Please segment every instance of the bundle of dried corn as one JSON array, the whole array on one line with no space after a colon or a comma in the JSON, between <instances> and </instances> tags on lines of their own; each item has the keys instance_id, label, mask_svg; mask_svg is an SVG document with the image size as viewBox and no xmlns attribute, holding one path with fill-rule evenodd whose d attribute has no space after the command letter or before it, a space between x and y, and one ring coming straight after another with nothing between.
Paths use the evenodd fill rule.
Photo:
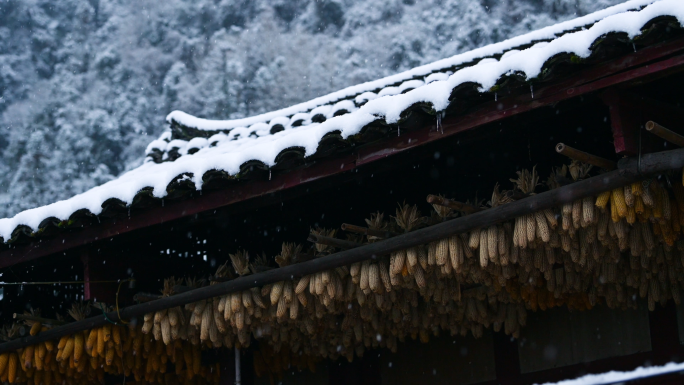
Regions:
<instances>
[{"instance_id":1,"label":"bundle of dried corn","mask_svg":"<svg viewBox=\"0 0 684 385\"><path fill-rule=\"evenodd\" d=\"M147 342L140 359L134 353L129 371L139 377L154 380L162 373L162 360L176 362L175 350L197 354L201 349L249 346L252 336L258 341L263 357L254 362L258 373L278 374L271 368L285 368L300 357L297 366L310 366L316 359L362 356L366 349L382 347L393 350L407 338L426 340L442 332L480 337L487 327L517 337L526 323L527 311L562 306L583 311L604 302L610 308L636 307L638 297L646 298L650 309L671 299L679 304L684 273L684 241L679 239L684 226L684 187L678 183L669 184L669 174L602 194L479 229L362 262L197 303L147 316L141 329L121 329L119 339ZM369 229L389 233L409 232L462 214L436 203L430 217L422 217L416 206L401 204L390 222L379 211L366 220ZM112 372L125 373L129 365L106 360L119 354L115 343L110 343L113 333L111 325L88 333L85 354ZM299 246L285 243L275 261L280 267L335 252L335 230L313 229L311 233L328 243L318 243L307 253ZM497 184L487 207L476 202L476 209L486 210L535 193L540 184L536 169L519 171L512 191L501 191ZM241 276L269 269L270 259L263 255L251 261L246 250L229 255L233 270ZM554 171L545 185L556 189L559 180L580 180L588 176L592 167L575 162ZM63 362L74 353L69 341L78 342L74 335L57 348L55 362ZM200 368L186 369L181 363L179 371L192 378L207 378ZM233 274L225 263L216 270L215 277L229 280ZM353 234L350 240L359 243L375 242L378 236ZM166 280L162 295L172 295L175 279ZM151 347L166 358L148 358ZM136 372L138 360L146 359L145 370ZM73 359L76 370L83 358ZM194 280L186 284L194 288Z\"/></svg>"},{"instance_id":2,"label":"bundle of dried corn","mask_svg":"<svg viewBox=\"0 0 684 385\"><path fill-rule=\"evenodd\" d=\"M199 346L177 339L166 345L163 338L156 341L152 335L143 333L141 327L130 325L126 327L110 324L104 327L64 337L56 344L51 340L34 346L29 346L16 352L0 354L0 380L8 383L44 385L65 383L78 384L104 383L105 374L128 377L130 383L163 384L173 383L184 384L202 384L219 383L219 365L205 366L201 365ZM89 313L86 305L75 304L69 312L74 321L82 319ZM0 336L7 340L17 337L19 326L15 324L4 329ZM175 368L174 373L166 373L169 362Z\"/></svg>"}]
</instances>

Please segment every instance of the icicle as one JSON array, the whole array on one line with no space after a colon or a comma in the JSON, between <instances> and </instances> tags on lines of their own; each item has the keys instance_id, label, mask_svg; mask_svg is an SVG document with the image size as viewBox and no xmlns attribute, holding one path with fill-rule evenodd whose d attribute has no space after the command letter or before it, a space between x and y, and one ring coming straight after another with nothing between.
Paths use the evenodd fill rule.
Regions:
<instances>
[{"instance_id":1,"label":"icicle","mask_svg":"<svg viewBox=\"0 0 684 385\"><path fill-rule=\"evenodd\" d=\"M437 131L441 132L443 135L443 128L441 122L442 116L442 112L437 112L436 119L437 117Z\"/></svg>"},{"instance_id":2,"label":"icicle","mask_svg":"<svg viewBox=\"0 0 684 385\"><path fill-rule=\"evenodd\" d=\"M499 93L495 92L495 102L498 101L498 94Z\"/></svg>"},{"instance_id":3,"label":"icicle","mask_svg":"<svg viewBox=\"0 0 684 385\"><path fill-rule=\"evenodd\" d=\"M398 136L400 136L400 126L398 126Z\"/></svg>"},{"instance_id":4,"label":"icicle","mask_svg":"<svg viewBox=\"0 0 684 385\"><path fill-rule=\"evenodd\" d=\"M271 171L269 168L269 182L271 179L271 175L272 177Z\"/></svg>"},{"instance_id":5,"label":"icicle","mask_svg":"<svg viewBox=\"0 0 684 385\"><path fill-rule=\"evenodd\" d=\"M634 42L632 43L634 52L637 52L637 50Z\"/></svg>"},{"instance_id":6,"label":"icicle","mask_svg":"<svg viewBox=\"0 0 684 385\"><path fill-rule=\"evenodd\" d=\"M534 96L533 85L530 85L531 96L533 100Z\"/></svg>"},{"instance_id":7,"label":"icicle","mask_svg":"<svg viewBox=\"0 0 684 385\"><path fill-rule=\"evenodd\" d=\"M102 223L100 221L100 217L98 216L97 215L98 223Z\"/></svg>"},{"instance_id":8,"label":"icicle","mask_svg":"<svg viewBox=\"0 0 684 385\"><path fill-rule=\"evenodd\" d=\"M130 219L131 215L131 208L129 205L128 210L128 216Z\"/></svg>"}]
</instances>

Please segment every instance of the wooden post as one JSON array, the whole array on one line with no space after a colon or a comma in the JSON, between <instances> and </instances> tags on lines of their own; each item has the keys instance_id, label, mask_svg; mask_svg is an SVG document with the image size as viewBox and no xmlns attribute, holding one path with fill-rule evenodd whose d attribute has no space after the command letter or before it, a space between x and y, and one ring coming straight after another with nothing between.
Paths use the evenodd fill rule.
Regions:
<instances>
[{"instance_id":1,"label":"wooden post","mask_svg":"<svg viewBox=\"0 0 684 385\"><path fill-rule=\"evenodd\" d=\"M670 106L665 103L619 89L611 88L601 94L602 101L610 108L610 120L613 133L615 150L619 155L635 155L639 153L639 146L641 146L641 154L670 149L673 147L665 147L662 139L657 138L642 131L646 122L652 120L657 122L667 127L679 127L684 116L684 110Z\"/></svg>"}]
</instances>

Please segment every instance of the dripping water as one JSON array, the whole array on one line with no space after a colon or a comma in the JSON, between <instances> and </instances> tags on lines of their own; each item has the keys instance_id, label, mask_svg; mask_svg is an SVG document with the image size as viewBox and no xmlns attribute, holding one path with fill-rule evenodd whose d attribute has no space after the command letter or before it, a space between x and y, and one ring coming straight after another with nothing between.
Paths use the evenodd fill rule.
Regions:
<instances>
[{"instance_id":1,"label":"dripping water","mask_svg":"<svg viewBox=\"0 0 684 385\"><path fill-rule=\"evenodd\" d=\"M495 102L498 101L498 94L499 93L495 92Z\"/></svg>"},{"instance_id":2,"label":"dripping water","mask_svg":"<svg viewBox=\"0 0 684 385\"><path fill-rule=\"evenodd\" d=\"M530 85L531 97L533 100L534 96L533 85Z\"/></svg>"}]
</instances>

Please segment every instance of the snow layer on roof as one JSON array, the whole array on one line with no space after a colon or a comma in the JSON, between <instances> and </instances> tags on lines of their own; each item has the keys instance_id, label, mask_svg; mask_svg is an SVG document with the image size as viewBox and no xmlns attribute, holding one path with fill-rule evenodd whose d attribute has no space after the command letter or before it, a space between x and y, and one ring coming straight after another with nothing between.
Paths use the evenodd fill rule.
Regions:
<instances>
[{"instance_id":1,"label":"snow layer on roof","mask_svg":"<svg viewBox=\"0 0 684 385\"><path fill-rule=\"evenodd\" d=\"M639 367L632 371L626 372L611 371L606 373L585 375L576 379L566 380L554 383L548 383L543 385L605 385L625 382L653 376L684 371L684 363L671 363L662 366L644 367Z\"/></svg>"},{"instance_id":2,"label":"snow layer on roof","mask_svg":"<svg viewBox=\"0 0 684 385\"><path fill-rule=\"evenodd\" d=\"M274 166L277 155L284 150L293 147L305 148L305 156L313 155L324 135L338 130L343 138L359 133L365 125L382 118L388 123L396 123L405 109L419 102L430 103L436 111L442 111L447 107L451 90L465 82L473 82L481 85L480 90L485 91L494 86L498 79L513 72L523 73L529 78L536 77L548 59L559 53L572 53L580 57L589 57L591 44L598 38L608 32L626 32L631 38L637 35L644 24L659 16L674 16L684 25L684 0L661 0L637 12L626 12L615 14L616 9L629 9L646 2L632 1L598 14L609 15L588 29L566 34L546 44L538 44L512 55L458 70L444 80L437 80L402 94L382 96L369 101L361 107L352 112L327 119L321 123L313 123L298 127L288 127L284 130L271 135L260 135L268 130L268 125L254 125L261 121L245 119L240 120L241 127L237 126L227 135L214 135L209 142L214 147L204 147L192 155L182 156L172 162L156 163L148 162L112 181L66 200L22 212L12 218L0 219L0 236L5 240L9 240L14 229L23 224L36 231L43 220L52 217L65 221L76 211L86 209L96 215L102 213L102 203L114 197L130 205L137 193L144 188L152 187L154 197L163 198L167 193L167 186L180 174L190 174L197 189L202 188L203 176L209 170L222 170L233 176L239 173L241 165L248 161L257 160L269 167ZM173 140L166 147L177 146L181 151L187 147L188 141ZM546 28L540 33L531 36L550 36L556 29ZM595 17L581 18L572 25L595 21ZM247 126L248 122L260 131L254 138L249 136L254 130ZM484 47L482 51L501 49ZM301 114L303 119L308 119L308 114ZM210 121L196 120L201 123Z\"/></svg>"},{"instance_id":3,"label":"snow layer on roof","mask_svg":"<svg viewBox=\"0 0 684 385\"><path fill-rule=\"evenodd\" d=\"M632 0L574 19L547 27L494 44L489 45L428 64L391 76L345 88L339 91L313 99L309 101L282 109L242 119L226 120L212 120L195 117L181 111L173 111L166 117L167 121L175 120L185 126L210 131L230 129L243 126L248 126L260 122L267 122L274 118L282 116L290 116L297 113L309 111L321 105L333 103L343 99L352 98L365 92L377 90L412 79L421 77L478 59L502 54L506 51L538 41L555 39L558 34L591 24L612 15L639 8L654 2L654 0Z\"/></svg>"}]
</instances>

